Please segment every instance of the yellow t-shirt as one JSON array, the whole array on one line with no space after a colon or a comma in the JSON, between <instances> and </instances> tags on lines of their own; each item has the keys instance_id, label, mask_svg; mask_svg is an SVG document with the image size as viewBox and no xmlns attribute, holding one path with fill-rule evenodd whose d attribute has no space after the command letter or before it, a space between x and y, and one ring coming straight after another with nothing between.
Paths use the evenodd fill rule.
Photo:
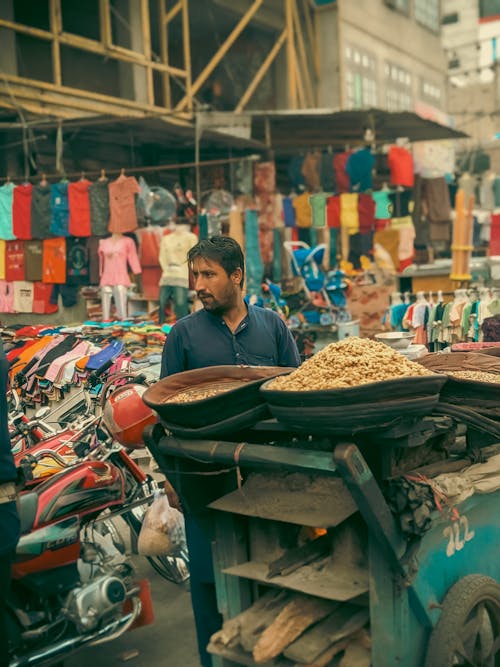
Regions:
<instances>
[{"instance_id":1,"label":"yellow t-shirt","mask_svg":"<svg viewBox=\"0 0 500 667\"><path fill-rule=\"evenodd\" d=\"M355 234L359 232L358 193L342 193L340 196L340 214L341 226L346 228L349 235Z\"/></svg>"},{"instance_id":2,"label":"yellow t-shirt","mask_svg":"<svg viewBox=\"0 0 500 667\"><path fill-rule=\"evenodd\" d=\"M5 280L5 261L6 245L6 241L4 240L0 240L0 280Z\"/></svg>"},{"instance_id":3,"label":"yellow t-shirt","mask_svg":"<svg viewBox=\"0 0 500 667\"><path fill-rule=\"evenodd\" d=\"M295 210L296 226L302 228L308 228L312 226L312 212L309 200L310 194L306 192L294 198L292 204Z\"/></svg>"}]
</instances>

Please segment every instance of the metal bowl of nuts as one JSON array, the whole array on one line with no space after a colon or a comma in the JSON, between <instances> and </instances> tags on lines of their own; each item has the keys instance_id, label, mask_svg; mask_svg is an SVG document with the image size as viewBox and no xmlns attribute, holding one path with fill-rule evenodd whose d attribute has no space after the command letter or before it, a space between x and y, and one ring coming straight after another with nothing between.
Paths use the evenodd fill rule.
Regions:
<instances>
[{"instance_id":1,"label":"metal bowl of nuts","mask_svg":"<svg viewBox=\"0 0 500 667\"><path fill-rule=\"evenodd\" d=\"M394 349L400 350L402 349L406 349L412 342L414 340L415 334L410 332L395 332L387 332L376 334L375 337L376 340L389 346Z\"/></svg>"}]
</instances>

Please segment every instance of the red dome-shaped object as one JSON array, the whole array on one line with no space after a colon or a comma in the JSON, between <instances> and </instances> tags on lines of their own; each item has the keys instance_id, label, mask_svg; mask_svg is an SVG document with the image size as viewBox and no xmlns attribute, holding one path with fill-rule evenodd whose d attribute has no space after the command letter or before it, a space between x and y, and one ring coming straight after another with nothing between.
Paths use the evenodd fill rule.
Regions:
<instances>
[{"instance_id":1,"label":"red dome-shaped object","mask_svg":"<svg viewBox=\"0 0 500 667\"><path fill-rule=\"evenodd\" d=\"M140 448L144 446L143 433L146 426L157 421L155 413L143 402L142 396L147 387L137 384L127 384L113 391L106 401L103 412L103 421L112 436L123 445L128 448Z\"/></svg>"}]
</instances>

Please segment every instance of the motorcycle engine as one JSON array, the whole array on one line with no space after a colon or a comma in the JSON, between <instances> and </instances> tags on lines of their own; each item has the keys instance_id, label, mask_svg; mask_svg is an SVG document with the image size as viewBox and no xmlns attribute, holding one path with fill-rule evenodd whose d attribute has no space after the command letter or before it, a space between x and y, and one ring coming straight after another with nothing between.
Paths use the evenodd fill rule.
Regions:
<instances>
[{"instance_id":1,"label":"motorcycle engine","mask_svg":"<svg viewBox=\"0 0 500 667\"><path fill-rule=\"evenodd\" d=\"M122 605L126 597L127 589L122 579L114 575L101 575L82 587L73 589L66 599L64 614L73 622L80 632L84 633L95 629L103 618Z\"/></svg>"}]
</instances>

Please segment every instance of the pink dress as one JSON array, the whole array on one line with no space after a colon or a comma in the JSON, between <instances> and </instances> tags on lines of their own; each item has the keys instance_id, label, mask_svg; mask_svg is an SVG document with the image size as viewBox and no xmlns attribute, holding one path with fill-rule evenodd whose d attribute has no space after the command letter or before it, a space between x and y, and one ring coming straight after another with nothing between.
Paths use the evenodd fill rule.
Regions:
<instances>
[{"instance_id":1,"label":"pink dress","mask_svg":"<svg viewBox=\"0 0 500 667\"><path fill-rule=\"evenodd\" d=\"M141 269L135 244L131 238L123 236L117 239L112 237L100 240L98 249L100 272L100 286L110 286L121 285L129 287L131 283L128 271L128 266L134 274L141 274Z\"/></svg>"}]
</instances>

